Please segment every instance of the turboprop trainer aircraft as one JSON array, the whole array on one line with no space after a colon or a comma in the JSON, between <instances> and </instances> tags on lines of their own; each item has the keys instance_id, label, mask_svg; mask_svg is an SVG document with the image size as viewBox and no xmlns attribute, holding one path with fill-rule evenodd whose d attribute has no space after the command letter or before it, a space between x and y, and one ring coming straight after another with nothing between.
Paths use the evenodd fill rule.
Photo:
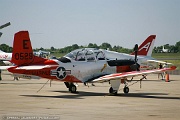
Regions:
<instances>
[{"instance_id":1,"label":"turboprop trainer aircraft","mask_svg":"<svg viewBox=\"0 0 180 120\"><path fill-rule=\"evenodd\" d=\"M16 74L22 75L36 76L42 78L46 78L50 80L54 80L64 82L70 92L74 93L77 89L73 83L78 82L76 83L100 82L104 82L109 81L111 86L109 92L116 95L119 88L121 82L125 84L124 90L125 94L129 92L129 89L127 85L127 78L131 78L135 76L143 76L142 80L145 76L147 74L166 71L175 70L176 68L175 66L168 68L152 70L139 71L139 66L137 62L138 45L135 46L135 60L108 60L102 50L97 49L93 48L85 48L76 50L71 52L63 57L56 59L51 59L51 60L33 55L32 47L31 44L28 31L21 31L16 33L14 37L13 50L11 62L15 64L15 66L7 66L6 69L10 72Z\"/></svg>"}]
</instances>

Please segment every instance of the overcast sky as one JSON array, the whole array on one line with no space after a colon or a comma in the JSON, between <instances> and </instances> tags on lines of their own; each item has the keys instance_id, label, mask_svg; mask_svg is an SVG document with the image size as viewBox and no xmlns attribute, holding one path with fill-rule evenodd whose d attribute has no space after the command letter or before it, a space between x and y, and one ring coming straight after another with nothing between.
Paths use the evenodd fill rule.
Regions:
<instances>
[{"instance_id":1,"label":"overcast sky","mask_svg":"<svg viewBox=\"0 0 180 120\"><path fill-rule=\"evenodd\" d=\"M109 42L112 46L117 45L122 46L126 48L133 48L135 43L141 44L149 35L153 34L157 35L155 43L155 46L158 46L166 44L174 45L178 41L180 41L180 0L0 0L0 25L1 25L7 22L11 22L11 26L5 28L0 31L4 33L0 39L0 43L4 43L12 46L14 35L17 32L23 30L28 30L30 34L31 39L33 48L41 48L39 47L48 48L52 47L58 48L62 48L74 44L83 45L87 45L90 43L96 43L98 46L104 42Z\"/></svg>"}]
</instances>

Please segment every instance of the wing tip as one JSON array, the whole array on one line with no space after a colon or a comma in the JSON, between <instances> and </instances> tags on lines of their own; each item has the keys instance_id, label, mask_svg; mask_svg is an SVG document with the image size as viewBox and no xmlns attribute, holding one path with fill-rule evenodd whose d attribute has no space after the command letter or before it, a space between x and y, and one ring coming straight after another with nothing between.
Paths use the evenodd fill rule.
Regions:
<instances>
[{"instance_id":1,"label":"wing tip","mask_svg":"<svg viewBox=\"0 0 180 120\"><path fill-rule=\"evenodd\" d=\"M171 66L171 69L174 70L178 67L175 66Z\"/></svg>"}]
</instances>

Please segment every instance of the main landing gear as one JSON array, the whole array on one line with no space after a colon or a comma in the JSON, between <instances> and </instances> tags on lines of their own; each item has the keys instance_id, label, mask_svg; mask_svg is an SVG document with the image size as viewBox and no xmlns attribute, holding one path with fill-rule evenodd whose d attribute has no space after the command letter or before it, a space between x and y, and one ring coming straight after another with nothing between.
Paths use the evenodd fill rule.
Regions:
<instances>
[{"instance_id":1,"label":"main landing gear","mask_svg":"<svg viewBox=\"0 0 180 120\"><path fill-rule=\"evenodd\" d=\"M122 81L118 80L112 80L111 82L110 80L111 87L109 89L109 93L113 95L117 95L119 89L120 83ZM123 91L125 94L129 93L129 89L128 84L126 81L124 83L125 85L123 89Z\"/></svg>"},{"instance_id":2,"label":"main landing gear","mask_svg":"<svg viewBox=\"0 0 180 120\"><path fill-rule=\"evenodd\" d=\"M110 87L109 92L110 94L117 95L118 90L117 92L117 90L113 90L113 89L114 88ZM125 94L129 93L129 87L125 86L123 89L123 91Z\"/></svg>"},{"instance_id":3,"label":"main landing gear","mask_svg":"<svg viewBox=\"0 0 180 120\"><path fill-rule=\"evenodd\" d=\"M110 94L117 95L117 90L113 90L112 86L111 88L110 86L109 92Z\"/></svg>"},{"instance_id":4,"label":"main landing gear","mask_svg":"<svg viewBox=\"0 0 180 120\"><path fill-rule=\"evenodd\" d=\"M71 93L76 93L77 91L76 92L77 88L73 83L65 82L64 83Z\"/></svg>"},{"instance_id":5,"label":"main landing gear","mask_svg":"<svg viewBox=\"0 0 180 120\"><path fill-rule=\"evenodd\" d=\"M125 94L129 93L129 87L125 86L123 90L123 91Z\"/></svg>"},{"instance_id":6,"label":"main landing gear","mask_svg":"<svg viewBox=\"0 0 180 120\"><path fill-rule=\"evenodd\" d=\"M125 94L129 93L129 89L127 81L124 81L125 87L124 85L123 91Z\"/></svg>"},{"instance_id":7,"label":"main landing gear","mask_svg":"<svg viewBox=\"0 0 180 120\"><path fill-rule=\"evenodd\" d=\"M110 82L111 86L109 90L109 93L113 95L117 95L117 93L119 89L120 83L122 81L118 80L111 80Z\"/></svg>"}]
</instances>

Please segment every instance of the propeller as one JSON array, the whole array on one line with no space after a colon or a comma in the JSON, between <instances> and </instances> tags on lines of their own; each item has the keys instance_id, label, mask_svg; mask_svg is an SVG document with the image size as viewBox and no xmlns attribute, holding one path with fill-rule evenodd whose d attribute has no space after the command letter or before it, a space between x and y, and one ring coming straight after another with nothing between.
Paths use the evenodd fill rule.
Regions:
<instances>
[{"instance_id":1,"label":"propeller","mask_svg":"<svg viewBox=\"0 0 180 120\"><path fill-rule=\"evenodd\" d=\"M2 29L9 26L10 25L12 24L9 22L0 26L0 29ZM1 31L0 33L0 37L1 37L3 33Z\"/></svg>"}]
</instances>

